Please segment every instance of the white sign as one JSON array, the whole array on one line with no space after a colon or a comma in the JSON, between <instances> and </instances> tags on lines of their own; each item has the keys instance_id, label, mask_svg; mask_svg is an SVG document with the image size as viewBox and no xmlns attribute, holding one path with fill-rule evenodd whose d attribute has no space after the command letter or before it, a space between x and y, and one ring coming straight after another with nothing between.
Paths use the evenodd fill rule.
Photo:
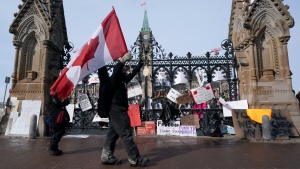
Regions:
<instances>
[{"instance_id":1,"label":"white sign","mask_svg":"<svg viewBox=\"0 0 300 169\"><path fill-rule=\"evenodd\" d=\"M232 115L232 111L230 110L235 109L248 109L248 105L247 100L239 100L241 101L237 101L225 102L230 106L223 106L223 113L224 117L231 117Z\"/></svg>"},{"instance_id":2,"label":"white sign","mask_svg":"<svg viewBox=\"0 0 300 169\"><path fill-rule=\"evenodd\" d=\"M74 104L70 104L66 106L66 110L67 110L70 117L70 121L68 122L73 122L74 113L74 109L75 105Z\"/></svg>"},{"instance_id":3,"label":"white sign","mask_svg":"<svg viewBox=\"0 0 300 169\"><path fill-rule=\"evenodd\" d=\"M17 112L11 112L9 118L12 118L13 119L12 126L15 124L16 120L19 116L19 113Z\"/></svg>"},{"instance_id":4,"label":"white sign","mask_svg":"<svg viewBox=\"0 0 300 169\"><path fill-rule=\"evenodd\" d=\"M19 100L18 101L16 97L11 97L10 101L11 101L12 104L11 107L12 105L11 112L18 112Z\"/></svg>"},{"instance_id":5,"label":"white sign","mask_svg":"<svg viewBox=\"0 0 300 169\"><path fill-rule=\"evenodd\" d=\"M136 85L128 87L127 92L128 90L128 98L134 97L138 95L142 95L142 89L140 85Z\"/></svg>"},{"instance_id":6,"label":"white sign","mask_svg":"<svg viewBox=\"0 0 300 169\"><path fill-rule=\"evenodd\" d=\"M170 121L166 124L163 124L162 120L157 120L157 135L179 135L179 131L180 121Z\"/></svg>"},{"instance_id":7,"label":"white sign","mask_svg":"<svg viewBox=\"0 0 300 169\"><path fill-rule=\"evenodd\" d=\"M93 122L104 122L109 123L109 119L107 118L102 118L97 114L96 113L92 121Z\"/></svg>"},{"instance_id":8,"label":"white sign","mask_svg":"<svg viewBox=\"0 0 300 169\"><path fill-rule=\"evenodd\" d=\"M200 104L210 100L215 97L214 96L214 95L211 84L209 83L207 84L203 87L199 87L191 90L191 93L193 97L195 102L198 104Z\"/></svg>"},{"instance_id":9,"label":"white sign","mask_svg":"<svg viewBox=\"0 0 300 169\"><path fill-rule=\"evenodd\" d=\"M196 70L195 72L199 85L199 87L202 87L204 83L204 75L205 71L203 70Z\"/></svg>"},{"instance_id":10,"label":"white sign","mask_svg":"<svg viewBox=\"0 0 300 169\"><path fill-rule=\"evenodd\" d=\"M180 137L181 136L190 136L197 137L196 128L195 126L187 126L181 125L179 128Z\"/></svg>"},{"instance_id":11,"label":"white sign","mask_svg":"<svg viewBox=\"0 0 300 169\"><path fill-rule=\"evenodd\" d=\"M81 111L85 111L88 110L92 108L92 106L87 95L88 94L82 94L78 96L78 100L81 108L83 110Z\"/></svg>"},{"instance_id":12,"label":"white sign","mask_svg":"<svg viewBox=\"0 0 300 169\"><path fill-rule=\"evenodd\" d=\"M177 103L176 98L181 95L181 93L172 88L171 88L168 94L167 93L167 98L171 100L172 102Z\"/></svg>"},{"instance_id":13,"label":"white sign","mask_svg":"<svg viewBox=\"0 0 300 169\"><path fill-rule=\"evenodd\" d=\"M16 121L12 127L10 133L10 135L21 136L29 137L29 133L30 119L33 114L37 115L37 127L38 125L39 118L40 116L41 104L41 100L23 100L22 103L20 118L19 116L16 120Z\"/></svg>"}]
</instances>

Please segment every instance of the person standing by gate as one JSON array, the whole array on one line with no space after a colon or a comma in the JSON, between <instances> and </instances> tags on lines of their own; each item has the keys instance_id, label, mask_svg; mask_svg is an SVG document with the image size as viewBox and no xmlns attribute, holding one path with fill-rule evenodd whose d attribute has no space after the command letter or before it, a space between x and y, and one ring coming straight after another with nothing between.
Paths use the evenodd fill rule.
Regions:
<instances>
[{"instance_id":1,"label":"person standing by gate","mask_svg":"<svg viewBox=\"0 0 300 169\"><path fill-rule=\"evenodd\" d=\"M130 125L130 119L128 113L128 105L127 88L126 86L141 68L143 65L143 60L140 60L136 68L130 74L126 75L127 69L124 62L131 60L131 55L127 52L114 67L114 69L110 79L112 90L112 100L109 115L109 127L105 142L103 148L101 158L101 163L105 165L117 165L122 163L121 160L117 159L114 155L115 146L118 139L120 137L127 153L130 166L135 167L145 167L150 160L146 158L142 158L137 147L136 143L134 142L133 131L132 127ZM101 92L99 96L101 98ZM100 81L100 85L102 85Z\"/></svg>"}]
</instances>

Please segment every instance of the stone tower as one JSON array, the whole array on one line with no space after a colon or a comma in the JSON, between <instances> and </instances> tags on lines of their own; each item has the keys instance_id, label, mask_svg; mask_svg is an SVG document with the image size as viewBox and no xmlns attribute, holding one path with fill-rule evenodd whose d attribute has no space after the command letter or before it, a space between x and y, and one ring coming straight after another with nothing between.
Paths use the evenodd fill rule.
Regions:
<instances>
[{"instance_id":1,"label":"stone tower","mask_svg":"<svg viewBox=\"0 0 300 169\"><path fill-rule=\"evenodd\" d=\"M141 41L140 55L143 55L139 57L142 57L146 61L145 65L143 69L143 76L147 78L144 79L148 82L146 84L145 81L142 83L142 87L143 91L147 91L147 95L145 98L145 92L143 92L143 100L146 98L151 98L152 96L152 84L151 80L152 76L152 68L153 67L149 66L153 56L152 53L152 40L153 42L152 32L149 26L147 12L145 9L144 14L143 24L142 26L139 37L140 37ZM147 90L144 89L147 88Z\"/></svg>"},{"instance_id":2,"label":"stone tower","mask_svg":"<svg viewBox=\"0 0 300 169\"><path fill-rule=\"evenodd\" d=\"M233 0L229 28L229 37L232 41L236 54L237 61L239 65L238 73L239 79L239 92L241 100L247 100L250 108L286 109L287 109L298 132L300 132L300 120L298 103L293 92L291 74L289 63L287 45L290 38L290 30L294 25L294 20L288 11L289 6L283 4L282 0Z\"/></svg>"},{"instance_id":3,"label":"stone tower","mask_svg":"<svg viewBox=\"0 0 300 169\"><path fill-rule=\"evenodd\" d=\"M39 126L39 131L41 136L43 135L44 119L44 115L47 114L47 104L50 98L49 92L50 88L53 83L55 78L59 76L59 64L62 50L65 42L68 42L64 14L64 10L62 1L48 0L23 0L23 4L19 4L19 12L14 14L15 18L12 23L8 31L13 34L13 44L15 47L15 52L14 67L12 75L12 84L10 93L10 97L17 97L18 100L42 100L42 105Z\"/></svg>"}]
</instances>

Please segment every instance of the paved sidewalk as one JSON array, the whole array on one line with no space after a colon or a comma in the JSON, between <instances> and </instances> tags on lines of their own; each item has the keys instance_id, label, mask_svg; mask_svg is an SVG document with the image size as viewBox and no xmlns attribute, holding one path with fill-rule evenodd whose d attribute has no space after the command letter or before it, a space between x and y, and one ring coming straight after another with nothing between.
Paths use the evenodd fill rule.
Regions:
<instances>
[{"instance_id":1,"label":"paved sidewalk","mask_svg":"<svg viewBox=\"0 0 300 169\"><path fill-rule=\"evenodd\" d=\"M219 169L252 168L275 169L300 168L300 138L296 138L286 141L260 141L262 142L243 140L239 140L232 137L215 138L211 137L192 137L158 136L148 137L136 137L135 140L142 155L150 159L149 165L144 168L163 169L172 168L181 169ZM122 160L123 164L118 166L103 166L100 162L101 151L105 136L94 135L87 138L63 138L60 144L60 148L64 151L64 155L60 156L50 156L46 151L48 146L49 138L40 138L32 140L25 138L12 138L0 137L0 169L15 169L19 168L30 169L46 169L50 168L61 169L110 169L117 168L122 169L131 168L127 159L126 153L120 140L118 140L115 155Z\"/></svg>"}]
</instances>

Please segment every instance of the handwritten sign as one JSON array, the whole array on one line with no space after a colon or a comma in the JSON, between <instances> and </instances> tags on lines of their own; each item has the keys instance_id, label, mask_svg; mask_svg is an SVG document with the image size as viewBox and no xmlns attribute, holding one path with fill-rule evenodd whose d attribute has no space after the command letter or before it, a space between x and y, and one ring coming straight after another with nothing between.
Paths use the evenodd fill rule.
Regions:
<instances>
[{"instance_id":1,"label":"handwritten sign","mask_svg":"<svg viewBox=\"0 0 300 169\"><path fill-rule=\"evenodd\" d=\"M179 137L179 131L180 121L169 121L169 122L165 124L161 121L163 120L157 120L157 135L178 135Z\"/></svg>"},{"instance_id":2,"label":"handwritten sign","mask_svg":"<svg viewBox=\"0 0 300 169\"><path fill-rule=\"evenodd\" d=\"M140 110L139 104L130 104L128 108L128 114L130 118L130 122L132 127L139 126L141 125Z\"/></svg>"},{"instance_id":3,"label":"handwritten sign","mask_svg":"<svg viewBox=\"0 0 300 169\"><path fill-rule=\"evenodd\" d=\"M142 90L140 85L136 85L128 87L127 91L128 95L128 98L130 98L140 95L142 95Z\"/></svg>"},{"instance_id":4,"label":"handwritten sign","mask_svg":"<svg viewBox=\"0 0 300 169\"><path fill-rule=\"evenodd\" d=\"M176 90L172 88L171 88L168 94L167 93L167 98L171 100L172 102L177 103L176 98L182 94Z\"/></svg>"},{"instance_id":5,"label":"handwritten sign","mask_svg":"<svg viewBox=\"0 0 300 169\"><path fill-rule=\"evenodd\" d=\"M194 126L188 126L182 125L180 126L179 127L179 132L180 136L190 136L197 137L196 127Z\"/></svg>"},{"instance_id":6,"label":"handwritten sign","mask_svg":"<svg viewBox=\"0 0 300 169\"><path fill-rule=\"evenodd\" d=\"M232 112L232 116L235 132L237 137L251 139L262 139L262 125L256 122L251 120L247 115L247 114L246 110L238 109L233 109ZM288 110L276 109L272 109L272 117L270 122L271 124L271 135L272 139L289 139L290 136L299 136L293 124L289 114Z\"/></svg>"},{"instance_id":7,"label":"handwritten sign","mask_svg":"<svg viewBox=\"0 0 300 169\"><path fill-rule=\"evenodd\" d=\"M200 104L210 100L215 97L214 96L214 95L211 84L209 83L207 84L203 87L201 87L195 88L191 90L191 95L193 96L194 100L197 104Z\"/></svg>"},{"instance_id":8,"label":"handwritten sign","mask_svg":"<svg viewBox=\"0 0 300 169\"><path fill-rule=\"evenodd\" d=\"M155 129L155 121L143 121L141 125L142 126L137 127L137 135L154 135L156 134Z\"/></svg>"},{"instance_id":9,"label":"handwritten sign","mask_svg":"<svg viewBox=\"0 0 300 169\"><path fill-rule=\"evenodd\" d=\"M299 135L292 121L289 113L288 110L282 109L273 109L272 111L271 130L271 135L272 139L286 139L286 137L293 136L299 136Z\"/></svg>"},{"instance_id":10,"label":"handwritten sign","mask_svg":"<svg viewBox=\"0 0 300 169\"><path fill-rule=\"evenodd\" d=\"M232 112L232 117L234 128L236 135L236 137L241 138L246 138L251 140L256 139L262 139L262 134L261 129L262 131L262 125L258 123L251 120L247 115L246 109L233 109Z\"/></svg>"},{"instance_id":11,"label":"handwritten sign","mask_svg":"<svg viewBox=\"0 0 300 169\"><path fill-rule=\"evenodd\" d=\"M87 95L88 94L82 94L78 96L78 100L81 108L83 110L81 111L85 111L88 110L92 108L92 106Z\"/></svg>"},{"instance_id":12,"label":"handwritten sign","mask_svg":"<svg viewBox=\"0 0 300 169\"><path fill-rule=\"evenodd\" d=\"M181 124L184 125L191 126L195 126L196 128L200 128L199 119L197 114L189 114L191 115L182 116L180 120L181 120Z\"/></svg>"}]
</instances>

